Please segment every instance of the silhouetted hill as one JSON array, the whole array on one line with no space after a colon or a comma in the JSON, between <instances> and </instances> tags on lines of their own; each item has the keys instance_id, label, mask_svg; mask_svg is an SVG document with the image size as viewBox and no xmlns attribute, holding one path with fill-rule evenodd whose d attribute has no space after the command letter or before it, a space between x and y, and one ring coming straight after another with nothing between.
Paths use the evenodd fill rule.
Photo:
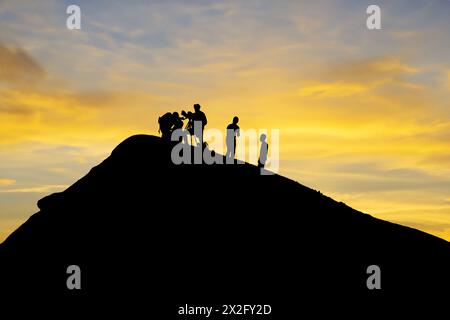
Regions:
<instances>
[{"instance_id":1,"label":"silhouetted hill","mask_svg":"<svg viewBox=\"0 0 450 320\"><path fill-rule=\"evenodd\" d=\"M2 295L48 299L58 297L68 304L107 301L109 313L122 308L135 311L152 309L152 314L172 318L176 316L176 306L188 303L251 303L276 305L272 317L299 314L297 308L303 310L317 303L323 305L342 302L343 309L354 298L377 302L408 296L425 297L449 290L450 247L448 242L417 230L373 218L282 176L260 176L258 168L252 165L173 165L170 159L171 145L154 136L136 135L122 142L109 157L65 191L45 197L38 202L40 210L6 239L0 247L0 275ZM80 265L82 272L82 290L69 291L66 287L66 267L73 264ZM381 290L368 290L366 286L366 267L374 264L381 267Z\"/></svg>"}]
</instances>

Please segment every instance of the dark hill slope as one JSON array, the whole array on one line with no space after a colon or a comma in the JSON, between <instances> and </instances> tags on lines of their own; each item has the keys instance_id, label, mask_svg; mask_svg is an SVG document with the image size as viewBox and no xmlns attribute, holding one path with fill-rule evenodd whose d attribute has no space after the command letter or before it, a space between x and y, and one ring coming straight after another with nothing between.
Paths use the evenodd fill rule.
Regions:
<instances>
[{"instance_id":1,"label":"dark hill slope","mask_svg":"<svg viewBox=\"0 0 450 320\"><path fill-rule=\"evenodd\" d=\"M373 218L282 176L261 176L257 167L250 165L173 165L170 159L171 145L154 136L136 135L122 142L109 157L64 192L51 195L38 202L40 210L12 234L0 247L2 294L31 294L35 297L56 296L67 300L76 299L112 299L122 306L132 303L134 310L149 306L163 314L173 313L176 304L200 302L227 303L281 303L286 314L299 304L305 307L315 302L344 301L350 297L373 299L403 296L426 296L450 289L448 276L450 247L448 242L417 230ZM82 291L66 290L66 267L72 264L80 265L82 272ZM382 274L382 291L369 291L366 286L366 268L373 264L380 266Z\"/></svg>"}]
</instances>

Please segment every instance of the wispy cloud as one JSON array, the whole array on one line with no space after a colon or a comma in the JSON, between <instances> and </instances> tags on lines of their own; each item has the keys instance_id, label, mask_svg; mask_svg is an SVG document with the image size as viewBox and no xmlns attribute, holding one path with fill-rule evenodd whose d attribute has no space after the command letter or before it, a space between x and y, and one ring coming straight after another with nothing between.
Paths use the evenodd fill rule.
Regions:
<instances>
[{"instance_id":1,"label":"wispy cloud","mask_svg":"<svg viewBox=\"0 0 450 320\"><path fill-rule=\"evenodd\" d=\"M26 51L19 47L15 46L8 46L0 42L0 65L2 66L0 70L0 82L9 84L26 83L32 81L40 81L45 75L45 71L41 65L30 55Z\"/></svg>"},{"instance_id":2,"label":"wispy cloud","mask_svg":"<svg viewBox=\"0 0 450 320\"><path fill-rule=\"evenodd\" d=\"M0 178L0 186L8 186L12 185L16 183L16 180L12 179L2 178Z\"/></svg>"},{"instance_id":3,"label":"wispy cloud","mask_svg":"<svg viewBox=\"0 0 450 320\"><path fill-rule=\"evenodd\" d=\"M0 189L0 193L49 193L58 191L62 191L69 186L63 185L43 185L45 186L40 186L24 188L2 189L4 190Z\"/></svg>"},{"instance_id":4,"label":"wispy cloud","mask_svg":"<svg viewBox=\"0 0 450 320\"><path fill-rule=\"evenodd\" d=\"M354 84L348 83L337 82L335 83L322 83L316 84L306 85L299 90L299 95L302 97L311 96L320 98L325 97L327 98L351 96L365 91L369 88L361 84L355 83Z\"/></svg>"},{"instance_id":5,"label":"wispy cloud","mask_svg":"<svg viewBox=\"0 0 450 320\"><path fill-rule=\"evenodd\" d=\"M447 87L450 91L450 70L448 70L446 74L447 78L447 83L446 81Z\"/></svg>"}]
</instances>

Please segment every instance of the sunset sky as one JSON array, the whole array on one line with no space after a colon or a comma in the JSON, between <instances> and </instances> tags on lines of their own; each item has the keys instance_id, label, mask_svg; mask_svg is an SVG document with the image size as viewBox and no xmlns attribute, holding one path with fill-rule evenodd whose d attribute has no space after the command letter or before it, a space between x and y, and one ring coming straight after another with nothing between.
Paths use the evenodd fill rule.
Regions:
<instances>
[{"instance_id":1,"label":"sunset sky","mask_svg":"<svg viewBox=\"0 0 450 320\"><path fill-rule=\"evenodd\" d=\"M208 127L224 130L234 115L239 115L241 129L280 129L280 173L373 216L417 228L450 241L450 0L416 0L366 1L362 0L270 1L259 0L225 1L180 0L176 1L42 1L1 0L0 5L0 242L37 210L36 201L51 193L64 190L109 155L113 148L128 136L140 133L157 134L157 117L168 111L179 111L199 102L208 117ZM382 14L382 29L370 31L366 27L366 7L371 4L379 4ZM81 30L68 30L66 9L71 3L81 6Z\"/></svg>"}]
</instances>

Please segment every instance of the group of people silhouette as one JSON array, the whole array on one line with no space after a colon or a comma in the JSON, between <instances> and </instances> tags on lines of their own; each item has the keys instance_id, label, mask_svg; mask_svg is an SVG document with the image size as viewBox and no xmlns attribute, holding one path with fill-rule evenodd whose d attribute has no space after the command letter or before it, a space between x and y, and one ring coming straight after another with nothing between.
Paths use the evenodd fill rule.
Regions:
<instances>
[{"instance_id":1,"label":"group of people silhouette","mask_svg":"<svg viewBox=\"0 0 450 320\"><path fill-rule=\"evenodd\" d=\"M191 136L195 137L196 143L198 144L202 143L203 131L207 123L207 119L205 114L200 110L201 108L200 104L194 104L194 112L187 112L183 110L181 112L181 117L177 111L172 113L168 112L162 116L158 118L159 127L160 125L159 131L161 134L163 139L170 141L173 132L178 129L183 129L184 120L188 120L186 127L184 128ZM200 130L195 130L195 122L200 123Z\"/></svg>"},{"instance_id":2,"label":"group of people silhouette","mask_svg":"<svg viewBox=\"0 0 450 320\"><path fill-rule=\"evenodd\" d=\"M158 118L159 128L163 140L171 141L172 133L176 130L181 129L185 134L182 135L179 141L180 142L188 143L188 134L195 139L196 144L200 145L204 148L207 144L203 142L203 135L204 129L207 123L207 118L204 112L200 110L201 108L200 104L194 104L194 112L181 111L181 117L177 111L172 113L168 112ZM236 140L240 135L240 128L238 125L239 119L236 115L232 121L232 123L227 126L226 145L227 146L226 157L234 160L236 148ZM265 134L261 134L260 139L261 145L260 150L260 154L257 166L263 169L267 160L268 150L268 144L266 141L267 138ZM183 128L184 124L184 120L188 120L187 125ZM191 145L193 144L191 139Z\"/></svg>"}]
</instances>

